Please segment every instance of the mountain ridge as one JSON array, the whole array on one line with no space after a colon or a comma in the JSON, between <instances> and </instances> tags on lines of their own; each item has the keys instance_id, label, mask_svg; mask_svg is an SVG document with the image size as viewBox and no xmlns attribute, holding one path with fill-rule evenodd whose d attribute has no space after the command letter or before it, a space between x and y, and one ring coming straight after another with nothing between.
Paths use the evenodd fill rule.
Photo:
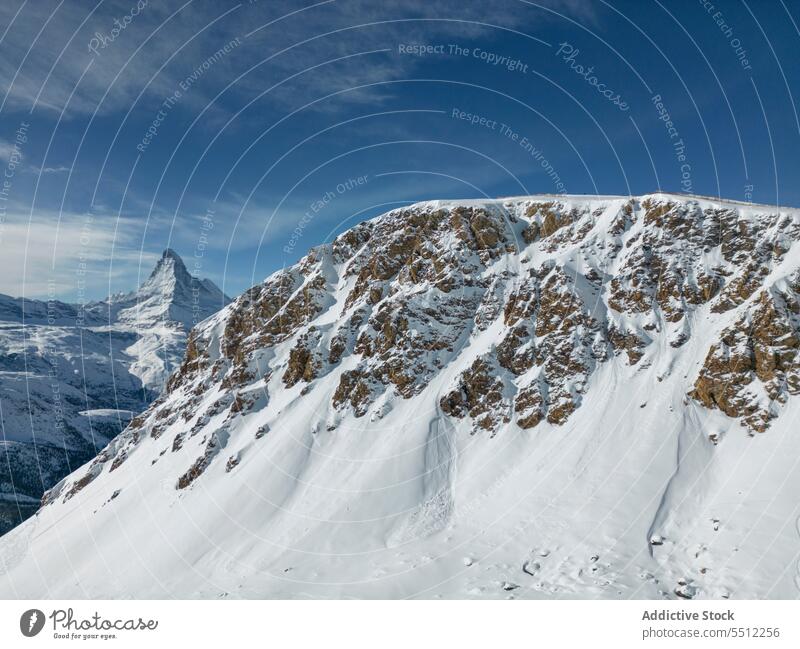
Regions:
<instances>
[{"instance_id":1,"label":"mountain ridge","mask_svg":"<svg viewBox=\"0 0 800 649\"><path fill-rule=\"evenodd\" d=\"M190 332L183 361L160 398L94 459L48 492L36 517L0 541L0 552L10 567L0 578L0 591L70 596L77 581L89 596L217 596L498 597L796 597L798 567L786 568L798 547L792 494L800 487L793 465L800 443L791 433L798 404L798 322L800 210L658 193L636 197L537 196L468 201L429 201L398 209L356 226L253 287ZM80 523L59 525L63 546L45 558L48 584L38 583L30 558L52 533L38 534L30 549L18 551L20 542L83 510ZM107 580L80 542L89 531L103 556L135 556L136 568ZM122 534L124 520L138 520L140 529Z\"/></svg>"}]
</instances>

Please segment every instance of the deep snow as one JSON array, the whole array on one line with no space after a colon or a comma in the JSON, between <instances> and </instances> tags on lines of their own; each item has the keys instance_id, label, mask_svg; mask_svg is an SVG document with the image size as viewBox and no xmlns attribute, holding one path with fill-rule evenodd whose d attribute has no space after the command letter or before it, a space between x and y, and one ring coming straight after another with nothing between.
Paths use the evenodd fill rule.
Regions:
<instances>
[{"instance_id":1,"label":"deep snow","mask_svg":"<svg viewBox=\"0 0 800 649\"><path fill-rule=\"evenodd\" d=\"M323 310L286 340L262 351L253 363L264 370L239 392L254 402L235 417L227 407L214 414L203 414L222 397L232 401L230 391L217 382L190 405L181 391L166 395L150 415L178 413L156 437L146 434L111 444L111 456L126 444L126 461L111 472L106 465L88 486L67 498L68 489L88 471L83 467L56 488L54 502L0 540L0 596L20 598L128 597L423 598L554 598L797 597L800 590L800 474L799 399L790 397L766 433L753 435L738 421L686 397L708 351L748 302L726 314L711 313L708 303L696 307L678 326L666 322L660 313L602 315L637 325L654 319L658 327L635 366L621 353L598 363L584 387L579 408L560 426L546 422L524 430L513 421L492 432L475 432L471 420L445 417L439 401L473 359L494 348L505 328L500 315L485 329L470 325L423 391L405 400L390 387L373 401L364 417L331 408L331 397L343 373L361 361L352 351L310 383L284 387L282 378L290 348L311 327L329 339L348 313L345 302L354 282L324 247L303 282L324 276L326 301ZM510 292L531 268L551 258L575 275L575 289L596 314L608 314L606 288L600 296L581 280L586 269L602 263L609 225L629 197L557 197L567 211L577 207L597 216L590 245L568 243L551 252L534 243L491 262L484 272L506 277L503 291ZM235 302L200 325L195 333L207 343L211 363L216 361ZM202 451L210 435L218 435L217 454L189 489L176 489L176 480ZM758 219L771 208L659 194L654 198L738 210L741 219ZM777 281L798 270L797 241L766 281ZM513 211L522 220L527 197L471 204ZM417 291L417 301L436 298L429 287L395 285L398 291ZM667 344L678 327L691 333L682 347ZM420 211L470 204L464 201L419 205ZM610 277L619 269L621 258L603 268ZM712 249L702 264L723 263ZM640 221L623 235L623 242L642 226ZM800 213L781 209L797 224Z\"/></svg>"}]
</instances>

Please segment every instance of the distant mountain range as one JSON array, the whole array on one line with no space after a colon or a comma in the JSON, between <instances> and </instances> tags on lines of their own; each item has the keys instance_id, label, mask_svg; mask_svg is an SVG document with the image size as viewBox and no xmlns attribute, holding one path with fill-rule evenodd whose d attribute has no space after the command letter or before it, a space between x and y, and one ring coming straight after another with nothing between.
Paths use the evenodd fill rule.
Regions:
<instances>
[{"instance_id":1,"label":"distant mountain range","mask_svg":"<svg viewBox=\"0 0 800 649\"><path fill-rule=\"evenodd\" d=\"M38 514L0 539L0 597L123 597L796 598L800 587L798 517L800 438L800 210L657 192L646 196L532 196L486 201L433 201L399 209L356 226L248 291L191 330L182 363L170 377L166 391L95 457L47 491ZM85 411L82 387L95 356L77 353L57 364L65 378L77 370L75 396ZM129 351L130 380L116 382L126 400L114 407L134 409L144 365ZM8 350L5 360L22 387L34 372ZM108 333L103 330L83 333L107 348ZM103 379L111 374L107 356L96 352ZM20 389L16 413L25 418L29 408ZM118 347L136 351L129 329ZM216 293L209 309L225 301ZM34 374L46 377L44 360Z\"/></svg>"},{"instance_id":2,"label":"distant mountain range","mask_svg":"<svg viewBox=\"0 0 800 649\"><path fill-rule=\"evenodd\" d=\"M75 468L94 457L117 433L161 391L166 380L183 356L187 334L192 325L217 311L229 301L211 280L192 278L178 254L166 249L149 277L137 290L81 306L55 301L41 301L0 295L0 512L0 534L37 510L42 493Z\"/></svg>"}]
</instances>

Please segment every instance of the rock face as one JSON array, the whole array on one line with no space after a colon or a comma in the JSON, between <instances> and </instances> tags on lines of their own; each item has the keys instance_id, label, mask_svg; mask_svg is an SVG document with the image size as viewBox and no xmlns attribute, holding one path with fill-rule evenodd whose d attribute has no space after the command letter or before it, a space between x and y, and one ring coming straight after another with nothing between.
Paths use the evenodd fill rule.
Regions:
<instances>
[{"instance_id":1,"label":"rock face","mask_svg":"<svg viewBox=\"0 0 800 649\"><path fill-rule=\"evenodd\" d=\"M754 432L764 432L772 419L778 416L788 397L800 393L800 356L798 352L800 329L800 305L798 294L799 285L796 274L794 280L784 280L766 289L761 289L733 325L723 331L718 342L711 347L690 395L709 408L718 408L731 417L738 417Z\"/></svg>"},{"instance_id":2,"label":"rock face","mask_svg":"<svg viewBox=\"0 0 800 649\"><path fill-rule=\"evenodd\" d=\"M519 485L527 485L552 456L573 457L562 484L587 498L629 499L634 478L643 501L630 502L630 520L606 538L636 530L641 544L612 551L627 562L656 560L653 537L666 552L679 552L669 532L700 515L686 509L687 471L674 466L691 457L692 471L759 432L769 439L771 426L787 426L800 383L797 240L800 236L800 212L678 195L654 194L641 197L524 197L505 200L421 203L365 222L312 251L295 266L276 273L191 330L183 361L170 378L165 392L94 459L48 492L38 518L49 520L78 502L92 505L100 522L111 508L169 528L172 503L193 515L182 521L219 547L235 542L240 560L270 566L269 556L243 542L253 530L280 545L305 543L325 521L357 521L366 536L347 537L341 527L325 528L335 553L370 548L367 538L386 548L461 525L458 511L480 511L495 492L514 497L510 468L529 456L541 463ZM505 457L485 481L460 476L455 465L477 466L483 453ZM587 573L597 572L600 591L624 578L593 549ZM154 513L144 514L125 490L135 480L139 489L153 488ZM646 474L614 483L628 453ZM667 559L653 571L689 570L692 560ZM261 500L242 502L236 495L252 488ZM244 537L219 524L232 515ZM220 518L202 508L209 498L221 507ZM706 578L705 570L692 582L702 595ZM561 483L557 477L538 484L543 492ZM537 559L536 579L547 572L544 559ZM196 556L195 537L186 538L175 531ZM578 500L564 504L566 513L585 505ZM262 583L263 593L289 592Z\"/></svg>"},{"instance_id":3,"label":"rock face","mask_svg":"<svg viewBox=\"0 0 800 649\"><path fill-rule=\"evenodd\" d=\"M187 334L193 323L211 315L229 301L211 281L192 278L177 253L167 249L146 281L138 290L80 307L55 301L45 302L0 296L0 381L3 433L0 454L0 535L36 511L43 492L73 470L95 457L129 422L135 414L145 409L161 390L167 378L183 358Z\"/></svg>"}]
</instances>

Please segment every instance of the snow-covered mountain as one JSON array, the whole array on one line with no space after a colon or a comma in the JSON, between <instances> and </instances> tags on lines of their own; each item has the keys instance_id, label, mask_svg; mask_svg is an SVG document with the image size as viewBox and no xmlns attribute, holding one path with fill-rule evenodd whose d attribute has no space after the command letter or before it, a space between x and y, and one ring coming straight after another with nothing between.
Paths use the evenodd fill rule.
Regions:
<instances>
[{"instance_id":1,"label":"snow-covered mountain","mask_svg":"<svg viewBox=\"0 0 800 649\"><path fill-rule=\"evenodd\" d=\"M0 540L0 595L19 597L626 597L796 597L798 593L800 460L798 327L800 319L800 210L660 193L641 197L534 196L500 200L421 203L360 224L249 291L192 330L183 361L162 395L96 457L49 491L38 514Z\"/></svg>"},{"instance_id":2,"label":"snow-covered mountain","mask_svg":"<svg viewBox=\"0 0 800 649\"><path fill-rule=\"evenodd\" d=\"M195 278L188 272L182 259L172 249L166 249L148 278L137 290L127 294L113 296L103 302L91 305L88 311L94 316L99 316L115 330L136 333L136 342L124 351L135 360L130 365L130 372L140 379L145 387L160 393L169 376L179 364L185 350L186 336L194 325L216 312L231 300L210 280Z\"/></svg>"},{"instance_id":3,"label":"snow-covered mountain","mask_svg":"<svg viewBox=\"0 0 800 649\"><path fill-rule=\"evenodd\" d=\"M167 249L144 284L136 291L84 306L0 296L0 481L0 534L37 510L43 491L94 456L157 396L170 372L181 362L190 326L221 308L229 301L210 280L193 280L178 255Z\"/></svg>"}]
</instances>

